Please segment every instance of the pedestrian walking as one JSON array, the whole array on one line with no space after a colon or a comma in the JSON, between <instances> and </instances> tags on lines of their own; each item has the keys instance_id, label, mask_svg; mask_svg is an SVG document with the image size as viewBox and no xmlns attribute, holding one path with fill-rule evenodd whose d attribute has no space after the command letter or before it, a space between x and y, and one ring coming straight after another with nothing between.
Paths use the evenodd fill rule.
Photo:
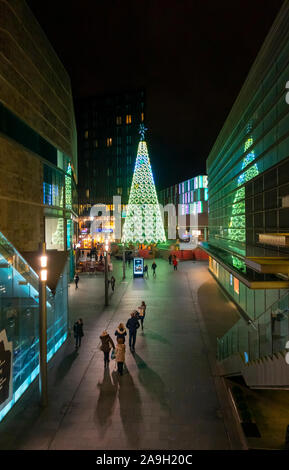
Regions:
<instances>
[{"instance_id":1,"label":"pedestrian walking","mask_svg":"<svg viewBox=\"0 0 289 470\"><path fill-rule=\"evenodd\" d=\"M74 330L75 346L76 349L81 346L81 340L84 335L83 330L83 321L80 317L74 324L73 329Z\"/></svg>"},{"instance_id":2,"label":"pedestrian walking","mask_svg":"<svg viewBox=\"0 0 289 470\"><path fill-rule=\"evenodd\" d=\"M120 337L117 338L116 353L116 359L118 371L119 375L123 376L123 367L125 360L125 353L126 347L124 343L124 339Z\"/></svg>"},{"instance_id":3,"label":"pedestrian walking","mask_svg":"<svg viewBox=\"0 0 289 470\"><path fill-rule=\"evenodd\" d=\"M74 279L75 285L76 290L78 287L79 277L77 273L75 273Z\"/></svg>"},{"instance_id":4,"label":"pedestrian walking","mask_svg":"<svg viewBox=\"0 0 289 470\"><path fill-rule=\"evenodd\" d=\"M104 355L104 367L105 367L109 365L109 355L111 348L115 349L115 346L113 341L110 336L107 332L108 331L104 330L100 337L101 343L100 349L103 351Z\"/></svg>"},{"instance_id":5,"label":"pedestrian walking","mask_svg":"<svg viewBox=\"0 0 289 470\"><path fill-rule=\"evenodd\" d=\"M156 272L155 272L157 267L156 262L155 264L155 260L152 265L153 275L153 277L156 277Z\"/></svg>"},{"instance_id":6,"label":"pedestrian walking","mask_svg":"<svg viewBox=\"0 0 289 470\"><path fill-rule=\"evenodd\" d=\"M113 275L110 280L111 284L112 291L114 292L115 284L116 281Z\"/></svg>"},{"instance_id":7,"label":"pedestrian walking","mask_svg":"<svg viewBox=\"0 0 289 470\"><path fill-rule=\"evenodd\" d=\"M135 352L135 346L136 340L137 330L140 326L139 322L136 316L136 312L132 312L131 314L131 318L127 321L126 326L128 328L129 332L129 345L131 352Z\"/></svg>"},{"instance_id":8,"label":"pedestrian walking","mask_svg":"<svg viewBox=\"0 0 289 470\"><path fill-rule=\"evenodd\" d=\"M172 255L170 254L168 258L169 262L170 266L172 262Z\"/></svg>"},{"instance_id":9,"label":"pedestrian walking","mask_svg":"<svg viewBox=\"0 0 289 470\"><path fill-rule=\"evenodd\" d=\"M142 330L143 332L143 323L145 318L146 310L146 305L144 301L142 301L141 306L139 308L139 313L138 317L141 323Z\"/></svg>"},{"instance_id":10,"label":"pedestrian walking","mask_svg":"<svg viewBox=\"0 0 289 470\"><path fill-rule=\"evenodd\" d=\"M146 278L147 280L149 276L148 271L148 266L147 263L144 267L144 275Z\"/></svg>"},{"instance_id":11,"label":"pedestrian walking","mask_svg":"<svg viewBox=\"0 0 289 470\"><path fill-rule=\"evenodd\" d=\"M176 271L177 269L178 264L178 260L175 258L173 261L174 270Z\"/></svg>"},{"instance_id":12,"label":"pedestrian walking","mask_svg":"<svg viewBox=\"0 0 289 470\"><path fill-rule=\"evenodd\" d=\"M115 336L116 336L118 340L118 338L122 338L124 341L125 343L125 337L127 334L126 328L125 327L123 323L120 323L118 327L115 332Z\"/></svg>"}]
</instances>

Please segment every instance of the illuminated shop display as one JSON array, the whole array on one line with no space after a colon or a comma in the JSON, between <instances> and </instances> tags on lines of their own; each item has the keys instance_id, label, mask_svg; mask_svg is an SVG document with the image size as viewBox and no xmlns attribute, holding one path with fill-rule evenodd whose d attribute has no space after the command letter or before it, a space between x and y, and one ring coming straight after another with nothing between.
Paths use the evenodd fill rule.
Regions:
<instances>
[{"instance_id":1,"label":"illuminated shop display","mask_svg":"<svg viewBox=\"0 0 289 470\"><path fill-rule=\"evenodd\" d=\"M126 216L123 231L122 242L144 243L152 243L165 242L166 240L163 223L158 201L146 143L144 140L144 131L141 131L141 141L139 142L135 167L131 188Z\"/></svg>"},{"instance_id":2,"label":"illuminated shop display","mask_svg":"<svg viewBox=\"0 0 289 470\"><path fill-rule=\"evenodd\" d=\"M230 239L242 242L246 242L245 217L245 186L240 187L242 188L237 189L234 199L232 209L232 215L230 221L228 230ZM237 186L240 186L247 182L259 174L258 168L256 163L245 171L239 176ZM243 160L242 166L242 170L244 169L255 160L255 154L253 149ZM246 152L253 143L253 139L249 138L245 143L244 152Z\"/></svg>"}]
</instances>

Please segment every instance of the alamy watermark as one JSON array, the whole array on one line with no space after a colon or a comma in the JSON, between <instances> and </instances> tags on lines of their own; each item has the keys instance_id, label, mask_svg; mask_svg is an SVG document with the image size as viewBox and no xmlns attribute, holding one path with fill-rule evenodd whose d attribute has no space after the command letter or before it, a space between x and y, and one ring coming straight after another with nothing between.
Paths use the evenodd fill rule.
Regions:
<instances>
[{"instance_id":1,"label":"alamy watermark","mask_svg":"<svg viewBox=\"0 0 289 470\"><path fill-rule=\"evenodd\" d=\"M184 214L184 206L180 203L177 208L175 204L170 203L165 206L160 204L156 205L150 204L130 204L129 209L130 217L135 216L136 223L134 224L136 235L140 229L138 223L141 215L143 222L150 221L153 214L158 214L164 224L166 218L167 236L167 240L176 240L178 237L180 240L189 239L191 244L197 246L200 231L198 227L198 213ZM113 196L112 212L107 204L96 204L91 207L90 214L91 223L90 230L90 234L94 240L103 229L105 222L113 221L113 233L114 239L122 240L122 231L123 227L122 220L122 211L123 207L121 203L121 196Z\"/></svg>"}]
</instances>

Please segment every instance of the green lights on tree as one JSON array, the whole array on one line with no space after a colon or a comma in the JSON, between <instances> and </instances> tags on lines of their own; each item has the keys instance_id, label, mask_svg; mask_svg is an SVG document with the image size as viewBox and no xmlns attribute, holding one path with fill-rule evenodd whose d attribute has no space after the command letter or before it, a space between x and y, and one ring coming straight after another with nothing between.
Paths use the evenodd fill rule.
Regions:
<instances>
[{"instance_id":1,"label":"green lights on tree","mask_svg":"<svg viewBox=\"0 0 289 470\"><path fill-rule=\"evenodd\" d=\"M122 242L127 243L144 243L148 244L161 242L165 242L166 240L162 218L157 196L149 157L146 143L144 139L145 128L142 124L140 128L141 139L138 146L137 156L135 166L128 204L127 213L123 229Z\"/></svg>"},{"instance_id":2,"label":"green lights on tree","mask_svg":"<svg viewBox=\"0 0 289 470\"><path fill-rule=\"evenodd\" d=\"M237 189L234 198L232 209L232 213L229 226L229 239L241 242L246 242L246 231L245 208L245 186L240 187L242 188ZM258 175L259 173L256 162L255 164L251 166L239 176L237 184L239 186L243 185L250 180ZM243 160L242 166L242 170L255 160L255 154L253 149ZM246 152L253 143L253 139L249 138L245 143L244 152Z\"/></svg>"}]
</instances>

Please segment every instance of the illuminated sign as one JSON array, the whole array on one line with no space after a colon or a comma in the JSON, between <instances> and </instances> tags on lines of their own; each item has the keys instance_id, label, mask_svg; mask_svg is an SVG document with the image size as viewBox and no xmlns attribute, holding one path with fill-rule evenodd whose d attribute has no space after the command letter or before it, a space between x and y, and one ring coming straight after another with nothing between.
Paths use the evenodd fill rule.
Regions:
<instances>
[{"instance_id":1,"label":"illuminated sign","mask_svg":"<svg viewBox=\"0 0 289 470\"><path fill-rule=\"evenodd\" d=\"M133 271L134 277L143 277L144 263L144 262L143 258L134 258L133 267Z\"/></svg>"}]
</instances>

